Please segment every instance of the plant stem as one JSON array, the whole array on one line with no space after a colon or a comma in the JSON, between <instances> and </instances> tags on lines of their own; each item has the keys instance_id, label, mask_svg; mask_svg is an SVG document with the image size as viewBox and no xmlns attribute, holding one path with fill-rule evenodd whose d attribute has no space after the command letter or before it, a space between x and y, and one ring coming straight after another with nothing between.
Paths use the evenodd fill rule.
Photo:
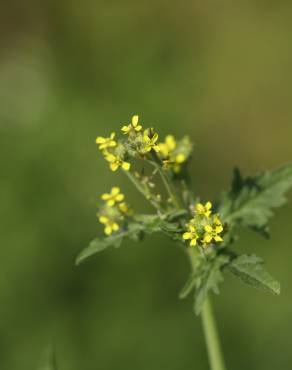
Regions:
<instances>
[{"instance_id":1,"label":"plant stem","mask_svg":"<svg viewBox=\"0 0 292 370\"><path fill-rule=\"evenodd\" d=\"M130 171L124 171L124 172L133 184L137 189L151 204L151 205L159 211L160 211L160 205L153 199L152 195L148 192L146 192L144 188Z\"/></svg>"},{"instance_id":2,"label":"plant stem","mask_svg":"<svg viewBox=\"0 0 292 370\"><path fill-rule=\"evenodd\" d=\"M203 305L201 313L202 320L204 333L207 349L210 366L211 370L226 370L224 362L223 353L221 347L220 340L215 319L211 303L210 298L207 296ZM188 248L187 252L189 256L191 267L193 272L195 272L197 268L198 250L193 248Z\"/></svg>"},{"instance_id":3,"label":"plant stem","mask_svg":"<svg viewBox=\"0 0 292 370\"><path fill-rule=\"evenodd\" d=\"M203 305L201 316L202 316L202 320L205 338L211 370L225 370L225 366L219 337L217 327L215 320L211 303L209 297L207 297Z\"/></svg>"}]
</instances>

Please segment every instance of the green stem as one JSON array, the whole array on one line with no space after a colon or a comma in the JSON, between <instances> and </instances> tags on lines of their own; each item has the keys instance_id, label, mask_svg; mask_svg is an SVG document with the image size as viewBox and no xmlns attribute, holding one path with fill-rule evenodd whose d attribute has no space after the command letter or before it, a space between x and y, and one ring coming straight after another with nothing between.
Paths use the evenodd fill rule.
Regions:
<instances>
[{"instance_id":1,"label":"green stem","mask_svg":"<svg viewBox=\"0 0 292 370\"><path fill-rule=\"evenodd\" d=\"M224 362L223 353L221 347L220 340L216 323L211 303L209 297L207 296L203 305L201 314L203 326L204 333L207 349L210 365L211 370L226 370ZM189 256L192 270L194 272L197 267L198 250L189 248L187 252Z\"/></svg>"},{"instance_id":2,"label":"green stem","mask_svg":"<svg viewBox=\"0 0 292 370\"><path fill-rule=\"evenodd\" d=\"M142 195L150 202L153 207L160 211L160 205L155 201L150 193L146 191L145 190L143 187L135 177L130 171L124 171L124 172L133 184Z\"/></svg>"},{"instance_id":3,"label":"green stem","mask_svg":"<svg viewBox=\"0 0 292 370\"><path fill-rule=\"evenodd\" d=\"M225 366L219 337L217 327L215 320L211 303L209 297L207 297L204 302L201 315L207 348L208 354L211 370L225 370Z\"/></svg>"}]
</instances>

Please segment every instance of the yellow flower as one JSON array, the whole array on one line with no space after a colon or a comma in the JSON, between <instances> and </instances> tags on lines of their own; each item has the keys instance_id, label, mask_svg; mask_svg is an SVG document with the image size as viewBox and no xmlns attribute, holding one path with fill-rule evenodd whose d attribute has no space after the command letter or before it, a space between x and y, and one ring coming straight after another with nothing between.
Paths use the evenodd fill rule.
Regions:
<instances>
[{"instance_id":1,"label":"yellow flower","mask_svg":"<svg viewBox=\"0 0 292 370\"><path fill-rule=\"evenodd\" d=\"M186 240L190 240L190 246L196 246L197 242L197 240L199 237L199 236L196 229L194 225L189 224L188 227L189 231L185 232L183 235L183 239Z\"/></svg>"},{"instance_id":2,"label":"yellow flower","mask_svg":"<svg viewBox=\"0 0 292 370\"><path fill-rule=\"evenodd\" d=\"M127 216L131 216L133 213L133 211L127 203L124 202L119 204L119 209L123 214Z\"/></svg>"},{"instance_id":3,"label":"yellow flower","mask_svg":"<svg viewBox=\"0 0 292 370\"><path fill-rule=\"evenodd\" d=\"M100 150L107 150L108 148L112 148L117 146L117 144L115 140L114 141L115 135L115 133L111 133L110 137L106 138L104 137L97 137L96 140L96 144L98 144Z\"/></svg>"},{"instance_id":4,"label":"yellow flower","mask_svg":"<svg viewBox=\"0 0 292 370\"><path fill-rule=\"evenodd\" d=\"M160 143L158 144L160 151L161 155L166 158L170 155L170 153L174 151L176 148L177 144L175 139L174 136L170 135L168 135L167 137L166 135L165 141L164 143Z\"/></svg>"},{"instance_id":5,"label":"yellow flower","mask_svg":"<svg viewBox=\"0 0 292 370\"><path fill-rule=\"evenodd\" d=\"M142 126L138 124L139 118L139 116L138 115L134 115L132 118L131 124L128 124L122 127L121 131L125 134L128 134L132 132L138 132L142 130Z\"/></svg>"},{"instance_id":6,"label":"yellow flower","mask_svg":"<svg viewBox=\"0 0 292 370\"><path fill-rule=\"evenodd\" d=\"M145 154L149 152L153 149L155 152L159 152L160 150L159 145L157 145L158 137L159 139L158 134L153 132L152 129L148 129L144 131L142 139L142 146L141 150L140 150L142 154Z\"/></svg>"},{"instance_id":7,"label":"yellow flower","mask_svg":"<svg viewBox=\"0 0 292 370\"><path fill-rule=\"evenodd\" d=\"M106 193L101 196L101 199L105 201L106 201L108 206L112 207L117 203L122 202L124 199L125 198L123 194L121 194L120 189L119 187L114 187L111 189L111 193Z\"/></svg>"},{"instance_id":8,"label":"yellow flower","mask_svg":"<svg viewBox=\"0 0 292 370\"><path fill-rule=\"evenodd\" d=\"M113 154L107 152L106 154L105 152L105 158L109 163L110 169L115 172L120 167L127 171L129 171L131 166L130 163L123 161L120 157Z\"/></svg>"},{"instance_id":9,"label":"yellow flower","mask_svg":"<svg viewBox=\"0 0 292 370\"><path fill-rule=\"evenodd\" d=\"M208 202L204 205L200 203L196 204L195 209L196 209L196 213L200 215L205 215L203 216L209 217L212 212L211 210L212 208L212 203L210 202Z\"/></svg>"},{"instance_id":10,"label":"yellow flower","mask_svg":"<svg viewBox=\"0 0 292 370\"><path fill-rule=\"evenodd\" d=\"M99 219L100 223L101 223L106 226L105 227L104 230L105 234L109 236L110 235L114 232L118 231L120 228L118 224L113 220L112 220L105 216L100 216Z\"/></svg>"},{"instance_id":11,"label":"yellow flower","mask_svg":"<svg viewBox=\"0 0 292 370\"><path fill-rule=\"evenodd\" d=\"M221 234L223 230L223 227L219 218L217 215L215 215L213 221L213 225L205 225L204 229L205 231L204 237L203 238L203 242L204 244L208 244L212 242L212 240L215 240L217 242L222 242L223 240L221 236L218 234Z\"/></svg>"}]
</instances>

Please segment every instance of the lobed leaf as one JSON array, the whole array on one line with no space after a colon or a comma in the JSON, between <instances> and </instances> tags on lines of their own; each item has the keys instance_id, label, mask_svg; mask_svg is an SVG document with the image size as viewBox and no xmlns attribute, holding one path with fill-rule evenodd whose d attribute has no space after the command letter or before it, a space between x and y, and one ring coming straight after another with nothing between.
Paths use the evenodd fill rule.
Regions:
<instances>
[{"instance_id":1,"label":"lobed leaf","mask_svg":"<svg viewBox=\"0 0 292 370\"><path fill-rule=\"evenodd\" d=\"M212 290L214 293L219 294L219 289L218 285L224 280L222 272L223 267L229 262L229 256L225 255L219 255L214 259L210 261L206 261L205 263L201 265L201 270L198 274L196 281L196 286L194 308L196 314L199 315L201 311L204 302L207 296L208 292Z\"/></svg>"},{"instance_id":2,"label":"lobed leaf","mask_svg":"<svg viewBox=\"0 0 292 370\"><path fill-rule=\"evenodd\" d=\"M226 268L226 270L232 273L236 277L244 283L257 289L265 290L274 294L280 294L280 283L269 274L265 269L263 265L263 260L255 255L241 255L233 260Z\"/></svg>"},{"instance_id":3,"label":"lobed leaf","mask_svg":"<svg viewBox=\"0 0 292 370\"><path fill-rule=\"evenodd\" d=\"M243 178L238 169L235 169L233 182L231 192L224 194L219 211L221 216L224 221L228 223L237 223L243 226L248 226L265 236L268 236L266 225L268 221L273 214L273 209L279 207L285 203L286 199L284 195L292 186L292 164L277 169L273 171L268 171L261 173L254 177Z\"/></svg>"}]
</instances>

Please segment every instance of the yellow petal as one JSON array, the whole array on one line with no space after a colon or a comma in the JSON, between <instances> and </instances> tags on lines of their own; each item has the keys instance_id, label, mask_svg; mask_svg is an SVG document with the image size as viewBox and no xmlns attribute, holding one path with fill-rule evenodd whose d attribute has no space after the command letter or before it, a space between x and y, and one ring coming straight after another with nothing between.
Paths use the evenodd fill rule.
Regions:
<instances>
[{"instance_id":1,"label":"yellow petal","mask_svg":"<svg viewBox=\"0 0 292 370\"><path fill-rule=\"evenodd\" d=\"M110 207L113 207L115 205L115 201L112 199L107 201L107 205Z\"/></svg>"},{"instance_id":2,"label":"yellow petal","mask_svg":"<svg viewBox=\"0 0 292 370\"><path fill-rule=\"evenodd\" d=\"M98 144L102 144L107 140L105 138L101 137L97 137L96 139L96 143Z\"/></svg>"},{"instance_id":3,"label":"yellow petal","mask_svg":"<svg viewBox=\"0 0 292 370\"><path fill-rule=\"evenodd\" d=\"M188 240L192 238L192 234L193 233L187 232L183 234L183 238L184 240Z\"/></svg>"},{"instance_id":4,"label":"yellow petal","mask_svg":"<svg viewBox=\"0 0 292 370\"><path fill-rule=\"evenodd\" d=\"M130 131L130 127L128 126L124 126L121 128L121 132L122 131L126 134Z\"/></svg>"},{"instance_id":5,"label":"yellow petal","mask_svg":"<svg viewBox=\"0 0 292 370\"><path fill-rule=\"evenodd\" d=\"M113 187L111 190L111 195L116 196L114 195L118 195L120 192L120 188L118 187Z\"/></svg>"},{"instance_id":6,"label":"yellow petal","mask_svg":"<svg viewBox=\"0 0 292 370\"><path fill-rule=\"evenodd\" d=\"M104 230L105 234L109 236L110 235L111 235L113 230L111 226L106 226Z\"/></svg>"},{"instance_id":7,"label":"yellow petal","mask_svg":"<svg viewBox=\"0 0 292 370\"><path fill-rule=\"evenodd\" d=\"M218 236L214 236L216 237L214 238L216 242L222 242L223 240L220 236L216 235Z\"/></svg>"},{"instance_id":8,"label":"yellow petal","mask_svg":"<svg viewBox=\"0 0 292 370\"><path fill-rule=\"evenodd\" d=\"M178 154L175 159L176 162L180 164L184 162L185 162L186 158L187 157L183 154Z\"/></svg>"},{"instance_id":9,"label":"yellow petal","mask_svg":"<svg viewBox=\"0 0 292 370\"><path fill-rule=\"evenodd\" d=\"M152 148L154 149L156 153L160 152L160 147L157 145L156 145Z\"/></svg>"},{"instance_id":10,"label":"yellow petal","mask_svg":"<svg viewBox=\"0 0 292 370\"><path fill-rule=\"evenodd\" d=\"M113 223L112 228L114 231L118 231L119 229L119 225L117 223Z\"/></svg>"},{"instance_id":11,"label":"yellow petal","mask_svg":"<svg viewBox=\"0 0 292 370\"><path fill-rule=\"evenodd\" d=\"M199 204L196 204L196 211L201 214L202 213L204 213L205 209L204 207L201 203L197 203Z\"/></svg>"},{"instance_id":12,"label":"yellow petal","mask_svg":"<svg viewBox=\"0 0 292 370\"><path fill-rule=\"evenodd\" d=\"M189 229L193 234L196 230L195 227L193 225L189 225Z\"/></svg>"},{"instance_id":13,"label":"yellow petal","mask_svg":"<svg viewBox=\"0 0 292 370\"><path fill-rule=\"evenodd\" d=\"M138 123L139 117L138 115L134 115L132 118L132 123L133 127L136 127Z\"/></svg>"},{"instance_id":14,"label":"yellow petal","mask_svg":"<svg viewBox=\"0 0 292 370\"><path fill-rule=\"evenodd\" d=\"M107 224L109 220L108 218L104 216L100 216L99 219L100 223L105 224Z\"/></svg>"},{"instance_id":15,"label":"yellow petal","mask_svg":"<svg viewBox=\"0 0 292 370\"><path fill-rule=\"evenodd\" d=\"M135 127L135 130L138 132L142 130L142 126L140 125L139 125Z\"/></svg>"},{"instance_id":16,"label":"yellow petal","mask_svg":"<svg viewBox=\"0 0 292 370\"><path fill-rule=\"evenodd\" d=\"M122 168L127 171L129 171L131 166L130 163L126 162L123 162L122 164Z\"/></svg>"},{"instance_id":17,"label":"yellow petal","mask_svg":"<svg viewBox=\"0 0 292 370\"><path fill-rule=\"evenodd\" d=\"M175 136L169 135L165 138L165 142L167 146L169 151L171 151L175 150L176 146L176 141L174 137Z\"/></svg>"},{"instance_id":18,"label":"yellow petal","mask_svg":"<svg viewBox=\"0 0 292 370\"><path fill-rule=\"evenodd\" d=\"M192 239L190 243L190 246L196 246L197 242L197 240L196 239Z\"/></svg>"},{"instance_id":19,"label":"yellow petal","mask_svg":"<svg viewBox=\"0 0 292 370\"><path fill-rule=\"evenodd\" d=\"M113 140L114 139L116 134L114 133L116 132L112 132L110 136L110 139Z\"/></svg>"},{"instance_id":20,"label":"yellow petal","mask_svg":"<svg viewBox=\"0 0 292 370\"><path fill-rule=\"evenodd\" d=\"M104 193L106 194L102 194L101 199L106 201L107 200L110 198L110 194Z\"/></svg>"},{"instance_id":21,"label":"yellow petal","mask_svg":"<svg viewBox=\"0 0 292 370\"><path fill-rule=\"evenodd\" d=\"M206 225L204 228L206 232L207 231L209 233L210 233L214 230L213 229L210 225Z\"/></svg>"},{"instance_id":22,"label":"yellow petal","mask_svg":"<svg viewBox=\"0 0 292 370\"><path fill-rule=\"evenodd\" d=\"M209 234L205 234L203 241L206 243L210 243L212 240L212 236Z\"/></svg>"},{"instance_id":23,"label":"yellow petal","mask_svg":"<svg viewBox=\"0 0 292 370\"><path fill-rule=\"evenodd\" d=\"M209 210L212 208L212 203L211 202L207 202L205 206L206 209Z\"/></svg>"},{"instance_id":24,"label":"yellow petal","mask_svg":"<svg viewBox=\"0 0 292 370\"><path fill-rule=\"evenodd\" d=\"M116 201L119 202L123 201L125 197L123 194L118 194L116 197Z\"/></svg>"},{"instance_id":25,"label":"yellow petal","mask_svg":"<svg viewBox=\"0 0 292 370\"><path fill-rule=\"evenodd\" d=\"M223 231L223 227L220 225L221 226L216 226L215 229L216 233L218 234L222 232Z\"/></svg>"},{"instance_id":26,"label":"yellow petal","mask_svg":"<svg viewBox=\"0 0 292 370\"><path fill-rule=\"evenodd\" d=\"M119 167L120 166L116 163L110 163L110 168L114 173Z\"/></svg>"}]
</instances>

